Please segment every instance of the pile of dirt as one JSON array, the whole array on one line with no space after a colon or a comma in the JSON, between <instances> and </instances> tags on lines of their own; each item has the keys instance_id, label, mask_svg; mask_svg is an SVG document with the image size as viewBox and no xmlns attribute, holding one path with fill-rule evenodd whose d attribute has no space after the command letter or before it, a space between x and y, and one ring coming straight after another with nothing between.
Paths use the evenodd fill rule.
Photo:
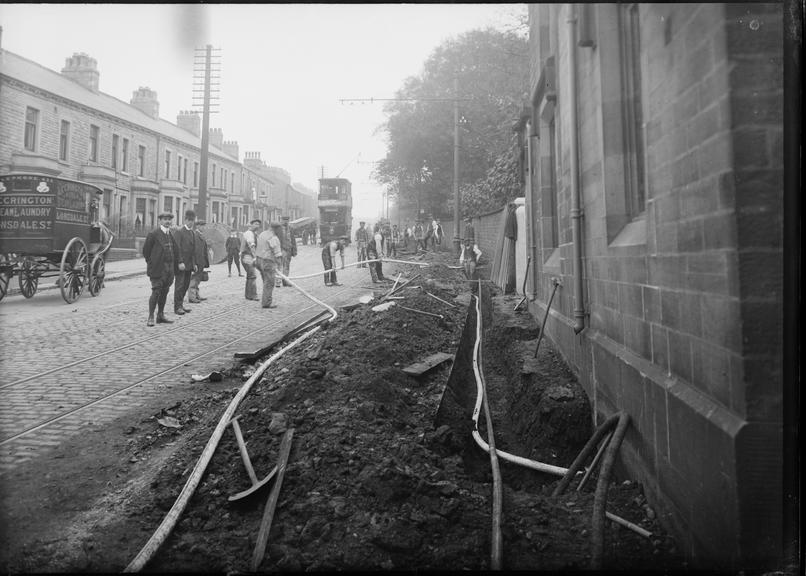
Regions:
<instances>
[{"instance_id":1,"label":"pile of dirt","mask_svg":"<svg viewBox=\"0 0 806 576\"><path fill-rule=\"evenodd\" d=\"M492 478L487 455L448 425L435 425L435 417L453 368L449 361L416 378L402 369L436 352L455 353L462 335L473 286L439 254L427 254L430 263L400 294L406 298L385 311L372 311L377 301L341 312L338 319L274 362L238 408L239 421L257 477L262 479L276 463L284 430L294 428L293 444L261 570L443 570L489 568ZM518 334L499 324L486 335L484 359L497 442L509 452L567 467L591 433L589 409L582 390L545 339L539 356L540 378L520 368L526 350L533 350L535 330ZM227 497L251 486L233 432L228 429L179 523L146 570L162 572L247 571L271 484L245 499L231 504ZM226 405L237 391L237 381L250 375L256 364L229 369L230 386L158 413L130 433L129 458L145 459L178 442L184 449L170 451L145 492L131 501L118 526L107 525L93 535L94 549L139 549L173 505ZM554 498L549 495L558 478L502 462L504 487L504 567L510 569L563 569L588 567L593 481L586 490ZM606 528L605 565L614 568L671 568L679 565L673 541L661 532L636 483L616 481L610 491L608 510L653 532L649 540L609 522ZM124 566L82 565L65 568L118 570ZM440 316L424 315L401 306Z\"/></svg>"}]
</instances>

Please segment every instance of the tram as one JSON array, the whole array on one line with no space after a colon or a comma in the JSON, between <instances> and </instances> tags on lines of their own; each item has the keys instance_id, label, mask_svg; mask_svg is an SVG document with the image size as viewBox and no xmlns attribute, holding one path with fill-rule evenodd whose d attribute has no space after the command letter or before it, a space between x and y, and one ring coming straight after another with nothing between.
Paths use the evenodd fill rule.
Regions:
<instances>
[{"instance_id":1,"label":"tram","mask_svg":"<svg viewBox=\"0 0 806 576\"><path fill-rule=\"evenodd\" d=\"M320 178L319 183L319 192L318 199L320 234L320 240L323 245L331 240L346 237L348 245L351 239L352 205L351 181L341 178Z\"/></svg>"}]
</instances>

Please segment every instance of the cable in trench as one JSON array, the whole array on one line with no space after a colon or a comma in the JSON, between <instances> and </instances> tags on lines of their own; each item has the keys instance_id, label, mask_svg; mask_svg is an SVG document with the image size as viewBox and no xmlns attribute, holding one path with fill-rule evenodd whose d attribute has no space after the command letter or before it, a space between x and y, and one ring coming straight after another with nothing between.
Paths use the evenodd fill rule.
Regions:
<instances>
[{"instance_id":1,"label":"cable in trench","mask_svg":"<svg viewBox=\"0 0 806 576\"><path fill-rule=\"evenodd\" d=\"M158 528L136 556L125 569L124 572L138 572L146 565L170 534L195 491L225 431L237 408L253 386L259 379L268 367L288 351L297 346L311 335L320 330L324 321L331 322L338 316L337 310L308 293L282 274L278 273L279 277L286 280L305 296L328 309L331 313L331 317L321 319L317 325L312 327L263 363L258 368L241 388L229 404L207 443L201 455L178 497Z\"/></svg>"}]
</instances>

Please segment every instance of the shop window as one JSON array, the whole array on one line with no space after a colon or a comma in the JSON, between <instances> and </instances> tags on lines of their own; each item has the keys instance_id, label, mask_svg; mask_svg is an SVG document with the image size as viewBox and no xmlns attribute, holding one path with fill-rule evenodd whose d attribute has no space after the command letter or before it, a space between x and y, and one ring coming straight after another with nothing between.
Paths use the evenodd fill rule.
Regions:
<instances>
[{"instance_id":1,"label":"shop window","mask_svg":"<svg viewBox=\"0 0 806 576\"><path fill-rule=\"evenodd\" d=\"M31 107L26 107L24 138L24 146L27 151L36 151L37 147L37 141L39 125L39 110Z\"/></svg>"}]
</instances>

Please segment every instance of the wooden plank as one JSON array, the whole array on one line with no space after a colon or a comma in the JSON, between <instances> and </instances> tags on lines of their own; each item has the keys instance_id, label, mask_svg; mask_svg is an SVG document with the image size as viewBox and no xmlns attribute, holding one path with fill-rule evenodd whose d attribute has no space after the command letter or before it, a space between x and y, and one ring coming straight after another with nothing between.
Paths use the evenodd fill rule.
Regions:
<instances>
[{"instance_id":1,"label":"wooden plank","mask_svg":"<svg viewBox=\"0 0 806 576\"><path fill-rule=\"evenodd\" d=\"M403 368L404 373L414 376L419 376L448 360L453 360L453 355L441 352L432 355L419 362Z\"/></svg>"},{"instance_id":2,"label":"wooden plank","mask_svg":"<svg viewBox=\"0 0 806 576\"><path fill-rule=\"evenodd\" d=\"M274 513L279 498L279 494L291 448L294 429L290 428L285 433L281 441L277 465L278 469L276 481L269 496L261 523L256 545L251 562L251 571L256 572L264 557Z\"/></svg>"}]
</instances>

